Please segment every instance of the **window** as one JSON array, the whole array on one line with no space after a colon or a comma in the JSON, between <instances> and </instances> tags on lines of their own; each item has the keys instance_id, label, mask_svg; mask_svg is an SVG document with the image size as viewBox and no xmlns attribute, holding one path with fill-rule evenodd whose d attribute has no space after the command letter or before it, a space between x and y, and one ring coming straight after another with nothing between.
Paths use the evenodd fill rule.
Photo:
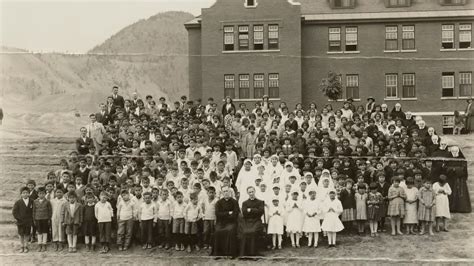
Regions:
<instances>
[{"instance_id":1,"label":"window","mask_svg":"<svg viewBox=\"0 0 474 266\"><path fill-rule=\"evenodd\" d=\"M402 79L402 98L414 98L416 97L415 80L415 74L411 74L413 73L409 74L403 74Z\"/></svg>"},{"instance_id":2,"label":"window","mask_svg":"<svg viewBox=\"0 0 474 266\"><path fill-rule=\"evenodd\" d=\"M341 28L329 28L329 51L341 51Z\"/></svg>"},{"instance_id":3,"label":"window","mask_svg":"<svg viewBox=\"0 0 474 266\"><path fill-rule=\"evenodd\" d=\"M454 127L455 121L455 117L453 116L443 116L443 120L442 124L443 128L450 128Z\"/></svg>"},{"instance_id":4,"label":"window","mask_svg":"<svg viewBox=\"0 0 474 266\"><path fill-rule=\"evenodd\" d=\"M460 87L459 96L464 97L470 97L472 94L472 72L462 72L458 75L460 75L459 85Z\"/></svg>"},{"instance_id":5,"label":"window","mask_svg":"<svg viewBox=\"0 0 474 266\"><path fill-rule=\"evenodd\" d=\"M386 6L389 7L402 7L411 6L411 0L386 0Z\"/></svg>"},{"instance_id":6,"label":"window","mask_svg":"<svg viewBox=\"0 0 474 266\"><path fill-rule=\"evenodd\" d=\"M405 50L415 50L415 26L402 26L402 49Z\"/></svg>"},{"instance_id":7,"label":"window","mask_svg":"<svg viewBox=\"0 0 474 266\"><path fill-rule=\"evenodd\" d=\"M255 7L257 3L256 4L256 0L246 0L245 2L245 6L248 7Z\"/></svg>"},{"instance_id":8,"label":"window","mask_svg":"<svg viewBox=\"0 0 474 266\"><path fill-rule=\"evenodd\" d=\"M240 75L239 76L239 98L242 99L246 99L250 98L250 86L249 75L247 74L242 74Z\"/></svg>"},{"instance_id":9,"label":"window","mask_svg":"<svg viewBox=\"0 0 474 266\"><path fill-rule=\"evenodd\" d=\"M398 85L397 83L398 75L396 74L386 74L385 76L386 98L396 98L397 96L397 89Z\"/></svg>"},{"instance_id":10,"label":"window","mask_svg":"<svg viewBox=\"0 0 474 266\"><path fill-rule=\"evenodd\" d=\"M450 24L448 25L442 25L442 48L445 49L451 49L455 48L454 45L454 25Z\"/></svg>"},{"instance_id":11,"label":"window","mask_svg":"<svg viewBox=\"0 0 474 266\"><path fill-rule=\"evenodd\" d=\"M348 51L357 51L357 36L358 28L356 27L346 27L345 32L346 30L346 41L345 50Z\"/></svg>"},{"instance_id":12,"label":"window","mask_svg":"<svg viewBox=\"0 0 474 266\"><path fill-rule=\"evenodd\" d=\"M254 97L255 99L262 98L264 94L265 81L264 80L264 74L254 74L254 79L253 83L254 91Z\"/></svg>"},{"instance_id":13,"label":"window","mask_svg":"<svg viewBox=\"0 0 474 266\"><path fill-rule=\"evenodd\" d=\"M247 26L239 26L239 50L248 50L249 48L249 27Z\"/></svg>"},{"instance_id":14,"label":"window","mask_svg":"<svg viewBox=\"0 0 474 266\"><path fill-rule=\"evenodd\" d=\"M225 51L234 50L234 27L232 26L225 26L224 29L224 49Z\"/></svg>"},{"instance_id":15,"label":"window","mask_svg":"<svg viewBox=\"0 0 474 266\"><path fill-rule=\"evenodd\" d=\"M263 32L263 25L255 25L253 28L253 36L254 50L263 50L264 37Z\"/></svg>"},{"instance_id":16,"label":"window","mask_svg":"<svg viewBox=\"0 0 474 266\"><path fill-rule=\"evenodd\" d=\"M332 8L354 8L355 6L355 0L331 0L330 3Z\"/></svg>"},{"instance_id":17,"label":"window","mask_svg":"<svg viewBox=\"0 0 474 266\"><path fill-rule=\"evenodd\" d=\"M442 97L454 97L454 73L450 72L446 72L442 73Z\"/></svg>"},{"instance_id":18,"label":"window","mask_svg":"<svg viewBox=\"0 0 474 266\"><path fill-rule=\"evenodd\" d=\"M465 5L466 1L467 0L441 0L441 5Z\"/></svg>"},{"instance_id":19,"label":"window","mask_svg":"<svg viewBox=\"0 0 474 266\"><path fill-rule=\"evenodd\" d=\"M235 76L233 75L224 75L224 97L228 97L235 98Z\"/></svg>"},{"instance_id":20,"label":"window","mask_svg":"<svg viewBox=\"0 0 474 266\"><path fill-rule=\"evenodd\" d=\"M355 99L359 99L359 75L355 74L349 74L351 75L346 75L346 99L351 98Z\"/></svg>"},{"instance_id":21,"label":"window","mask_svg":"<svg viewBox=\"0 0 474 266\"><path fill-rule=\"evenodd\" d=\"M268 49L272 50L275 49L279 49L279 26L277 25L269 25L268 28Z\"/></svg>"},{"instance_id":22,"label":"window","mask_svg":"<svg viewBox=\"0 0 474 266\"><path fill-rule=\"evenodd\" d=\"M386 26L385 31L385 50L398 50L398 27L396 26Z\"/></svg>"},{"instance_id":23,"label":"window","mask_svg":"<svg viewBox=\"0 0 474 266\"><path fill-rule=\"evenodd\" d=\"M471 44L472 32L471 30L472 26L471 24L460 24L459 27L459 47L460 49L471 48Z\"/></svg>"},{"instance_id":24,"label":"window","mask_svg":"<svg viewBox=\"0 0 474 266\"><path fill-rule=\"evenodd\" d=\"M277 74L273 73L275 74L270 74L268 75L269 83L268 81L269 91L269 97L272 98L279 98L279 74Z\"/></svg>"}]
</instances>

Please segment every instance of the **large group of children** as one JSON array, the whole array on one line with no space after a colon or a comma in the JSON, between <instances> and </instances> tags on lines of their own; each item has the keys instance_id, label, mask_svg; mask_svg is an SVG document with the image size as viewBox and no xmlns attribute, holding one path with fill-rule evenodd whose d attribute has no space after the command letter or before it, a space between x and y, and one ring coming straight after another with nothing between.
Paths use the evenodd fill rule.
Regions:
<instances>
[{"instance_id":1,"label":"large group of children","mask_svg":"<svg viewBox=\"0 0 474 266\"><path fill-rule=\"evenodd\" d=\"M465 175L447 180L448 168L444 160L448 158L462 168L465 162L458 146L448 147L446 140L439 137L433 128L427 128L422 118L403 111L399 103L389 112L386 104L377 105L371 97L365 106L354 106L350 99L335 111L329 103L319 110L314 103L304 110L300 103L292 111L282 102L277 108L266 96L250 110L243 102L237 108L229 97L219 108L211 97L206 104L190 101L184 96L170 107L162 96L157 103L149 94L144 101L135 93L126 101L118 93L118 88L114 86L113 93L96 113L90 115L91 123L80 129L81 134L76 143L77 150L60 162L60 168L50 172L40 186L30 179L20 191L21 197L13 206L13 215L17 222L22 252L29 252L28 242L38 241L39 251L46 251L48 241L52 242L56 251L62 250L67 242L68 252L77 252L77 242L83 242L91 252L100 244L100 253L109 253L113 238L119 251L125 251L135 243L148 250L155 246L161 249L187 250L212 249L216 218L215 205L226 189L240 204L248 198L247 187L256 187L256 196L265 204L263 243L274 249L280 249L285 238L294 247L300 247L300 238L306 237L308 246L317 248L320 233L327 237L329 247L336 247L336 232L364 234L368 223L371 238L385 231L385 219L389 217L392 235L402 235L402 225L406 228L405 234L433 234L433 226L436 231L448 231L447 222L452 211L466 211ZM452 181L461 191L451 190Z\"/></svg>"}]
</instances>

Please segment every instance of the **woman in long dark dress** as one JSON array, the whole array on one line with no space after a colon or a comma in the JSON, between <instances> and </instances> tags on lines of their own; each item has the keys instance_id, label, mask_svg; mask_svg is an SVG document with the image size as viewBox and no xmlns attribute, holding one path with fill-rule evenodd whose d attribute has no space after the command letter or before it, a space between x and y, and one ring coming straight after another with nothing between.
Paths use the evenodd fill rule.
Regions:
<instances>
[{"instance_id":1,"label":"woman in long dark dress","mask_svg":"<svg viewBox=\"0 0 474 266\"><path fill-rule=\"evenodd\" d=\"M449 197L450 207L450 212L470 213L472 209L471 206L470 197L467 185L467 180L468 176L467 169L467 162L464 156L457 146L450 147L451 152L449 158L461 159L457 160L447 161L445 165L448 179L448 183L452 189L452 193Z\"/></svg>"},{"instance_id":2,"label":"woman in long dark dress","mask_svg":"<svg viewBox=\"0 0 474 266\"><path fill-rule=\"evenodd\" d=\"M214 237L214 243L213 248L212 255L217 256L224 256L237 257L237 230L239 210L238 202L235 199L231 198L231 193L229 187L223 187L221 192L222 192L224 197L217 202L215 207L216 211L216 221Z\"/></svg>"}]
</instances>

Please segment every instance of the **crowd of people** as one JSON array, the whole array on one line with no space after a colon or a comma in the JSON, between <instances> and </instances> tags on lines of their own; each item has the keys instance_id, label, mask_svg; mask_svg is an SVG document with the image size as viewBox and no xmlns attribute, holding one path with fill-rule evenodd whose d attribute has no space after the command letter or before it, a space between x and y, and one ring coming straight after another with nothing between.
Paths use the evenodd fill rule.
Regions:
<instances>
[{"instance_id":1,"label":"crowd of people","mask_svg":"<svg viewBox=\"0 0 474 266\"><path fill-rule=\"evenodd\" d=\"M251 108L242 102L237 107L229 97L219 104L210 97L206 103L188 100L185 96L170 105L163 96L157 102L150 94L142 100L137 93L125 100L115 85L112 93L96 112L89 115L90 123L81 128L75 151L61 161L59 169L52 169L39 187L32 179L20 190L21 198L13 206L13 214L17 222L22 252L29 252L28 242L38 241L40 251L46 251L49 240L56 250L62 250L67 243L68 252L76 252L79 241L92 252L100 245L100 253L109 253L113 241L121 252L127 250L133 245L139 245L144 249L158 248L189 252L206 248L214 256L255 256L266 248L277 249L287 246L298 248L303 245L315 247L324 242L329 247L336 247L336 233L367 235L374 238L387 229L385 221L390 220L390 235L421 234L447 231L451 212L471 212L471 206L467 184L467 164L458 146L451 146L419 117L403 109L398 102L390 111L386 103L378 105L373 97L368 97L366 105L357 105L349 98L339 110L328 104L320 108L313 103L306 107L298 103L293 110L282 101L277 107L265 96Z\"/></svg>"}]
</instances>

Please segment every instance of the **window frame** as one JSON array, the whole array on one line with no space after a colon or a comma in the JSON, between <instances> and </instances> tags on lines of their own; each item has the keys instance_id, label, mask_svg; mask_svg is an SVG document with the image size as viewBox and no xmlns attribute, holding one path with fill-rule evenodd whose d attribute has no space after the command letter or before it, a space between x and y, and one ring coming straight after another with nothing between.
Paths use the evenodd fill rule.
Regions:
<instances>
[{"instance_id":1,"label":"window frame","mask_svg":"<svg viewBox=\"0 0 474 266\"><path fill-rule=\"evenodd\" d=\"M464 72L459 72L459 97L471 97L472 95L472 72L468 71L462 71ZM465 89L468 89L469 92L467 93L461 93L467 90ZM464 85L466 88L463 88Z\"/></svg>"},{"instance_id":2,"label":"window frame","mask_svg":"<svg viewBox=\"0 0 474 266\"><path fill-rule=\"evenodd\" d=\"M249 99L250 97L250 74L239 74L239 99Z\"/></svg>"},{"instance_id":3,"label":"window frame","mask_svg":"<svg viewBox=\"0 0 474 266\"><path fill-rule=\"evenodd\" d=\"M342 40L341 27L328 27L328 51L331 52L337 52L342 51ZM339 40L331 40L331 35L335 35L339 37ZM337 42L338 44L338 46L331 45L331 42ZM331 30L338 30L338 32L331 32ZM331 47L338 47L338 49L331 49Z\"/></svg>"},{"instance_id":4,"label":"window frame","mask_svg":"<svg viewBox=\"0 0 474 266\"><path fill-rule=\"evenodd\" d=\"M233 25L227 25L223 27L223 35L224 41L223 39L224 48L223 46L224 51L231 51L235 50L235 30ZM225 37L231 37L232 39L232 43L227 43L227 38ZM226 27L228 29L233 29L230 31L226 31Z\"/></svg>"},{"instance_id":5,"label":"window frame","mask_svg":"<svg viewBox=\"0 0 474 266\"><path fill-rule=\"evenodd\" d=\"M346 26L345 29L345 41L344 50L347 51L358 51L358 27L356 26ZM355 44L349 44L348 46L348 36L352 36L350 35L355 35L355 40L350 40L351 42L355 42ZM355 31L349 32L349 30L354 30L355 28Z\"/></svg>"},{"instance_id":6,"label":"window frame","mask_svg":"<svg viewBox=\"0 0 474 266\"><path fill-rule=\"evenodd\" d=\"M402 25L402 50L414 50L416 49L416 45L415 38L416 38L415 31L415 25ZM406 47L405 43L406 43L405 41L409 42L409 41L413 43L413 47ZM412 35L412 37L410 38L405 38L405 33L407 33L407 36L410 32ZM412 27L412 30L405 30L407 27L407 29L409 28Z\"/></svg>"},{"instance_id":7,"label":"window frame","mask_svg":"<svg viewBox=\"0 0 474 266\"><path fill-rule=\"evenodd\" d=\"M385 76L385 98L390 99L394 99L398 98L398 73L386 73ZM391 77L389 76L394 76L395 78L394 80L395 82L394 86L393 84L389 85L388 82L388 77ZM393 97L391 92L390 96L388 93L389 88L392 93L394 88L395 94Z\"/></svg>"},{"instance_id":8,"label":"window frame","mask_svg":"<svg viewBox=\"0 0 474 266\"><path fill-rule=\"evenodd\" d=\"M249 34L250 29L249 25L239 25L238 28L238 50L249 50L250 48L250 32ZM246 41L246 46L244 45L245 43ZM243 37L247 36L246 37L246 38ZM245 29L246 27L246 31Z\"/></svg>"},{"instance_id":9,"label":"window frame","mask_svg":"<svg viewBox=\"0 0 474 266\"><path fill-rule=\"evenodd\" d=\"M403 98L407 99L412 98L416 98L416 74L414 73L402 73L402 100ZM413 77L412 80L412 82L414 84L407 84L406 85L407 81L411 81L411 80L408 80L407 77ZM412 92L414 93L410 93L410 90L414 91Z\"/></svg>"},{"instance_id":10,"label":"window frame","mask_svg":"<svg viewBox=\"0 0 474 266\"><path fill-rule=\"evenodd\" d=\"M442 49L455 49L455 25L453 24L442 24L441 33L441 45ZM452 32L452 36L448 39L452 39L452 41L446 41L443 39L447 39L448 37L445 37L444 34L448 32ZM450 47L445 47L445 44L451 44ZM447 29L447 27L449 27L452 29Z\"/></svg>"},{"instance_id":11,"label":"window frame","mask_svg":"<svg viewBox=\"0 0 474 266\"><path fill-rule=\"evenodd\" d=\"M392 8L401 7L407 7L411 6L411 0L395 0L396 2L397 3L392 3L393 0L386 0L386 7Z\"/></svg>"},{"instance_id":12,"label":"window frame","mask_svg":"<svg viewBox=\"0 0 474 266\"><path fill-rule=\"evenodd\" d=\"M280 28L279 24L270 24L267 26L268 32L268 41L267 39L268 45L268 50L279 50L280 48Z\"/></svg>"},{"instance_id":13,"label":"window frame","mask_svg":"<svg viewBox=\"0 0 474 266\"><path fill-rule=\"evenodd\" d=\"M459 41L458 45L459 49L467 49L472 48L472 24L470 23L460 23L458 27L459 27ZM469 41L461 41L464 35L468 35L469 37ZM466 29L461 28L463 27L466 27Z\"/></svg>"},{"instance_id":14,"label":"window frame","mask_svg":"<svg viewBox=\"0 0 474 266\"><path fill-rule=\"evenodd\" d=\"M464 0L456 0L447 2L449 1L447 0L441 0L440 3L443 6L461 6L466 4L466 1Z\"/></svg>"},{"instance_id":15,"label":"window frame","mask_svg":"<svg viewBox=\"0 0 474 266\"><path fill-rule=\"evenodd\" d=\"M257 73L253 74L253 83L254 95L254 99L258 99L263 97L265 94L265 74L263 73Z\"/></svg>"},{"instance_id":16,"label":"window frame","mask_svg":"<svg viewBox=\"0 0 474 266\"><path fill-rule=\"evenodd\" d=\"M346 89L345 91L346 95L346 99L351 98L355 100L359 100L360 98L360 80L359 74L346 74ZM350 84L350 77L351 78L355 78L354 80L356 84L355 85ZM357 92L357 96L355 96L354 90L358 91ZM351 92L351 94L348 93L349 89ZM351 85L350 87L349 84Z\"/></svg>"},{"instance_id":17,"label":"window frame","mask_svg":"<svg viewBox=\"0 0 474 266\"><path fill-rule=\"evenodd\" d=\"M230 97L233 99L235 98L235 74L225 74L224 77L224 98L229 96ZM230 78L231 77L233 78Z\"/></svg>"},{"instance_id":18,"label":"window frame","mask_svg":"<svg viewBox=\"0 0 474 266\"><path fill-rule=\"evenodd\" d=\"M336 9L344 9L355 8L356 2L356 0L330 0L330 4L331 8ZM340 3L339 5L337 4Z\"/></svg>"},{"instance_id":19,"label":"window frame","mask_svg":"<svg viewBox=\"0 0 474 266\"><path fill-rule=\"evenodd\" d=\"M268 92L269 98L278 98L280 97L279 92L280 77L279 73L269 73L268 76Z\"/></svg>"},{"instance_id":20,"label":"window frame","mask_svg":"<svg viewBox=\"0 0 474 266\"><path fill-rule=\"evenodd\" d=\"M263 50L264 48L264 25L260 24L256 25L253 25L253 49L256 50ZM261 36L257 36L257 34L258 32L258 35L262 35Z\"/></svg>"},{"instance_id":21,"label":"window frame","mask_svg":"<svg viewBox=\"0 0 474 266\"><path fill-rule=\"evenodd\" d=\"M443 72L442 75L441 83L442 91L442 97L455 97L455 73L453 72ZM445 77L451 77L452 79L452 86L447 87L447 85L445 88ZM452 93L449 95L444 92L447 90L451 90Z\"/></svg>"},{"instance_id":22,"label":"window frame","mask_svg":"<svg viewBox=\"0 0 474 266\"><path fill-rule=\"evenodd\" d=\"M385 50L390 51L397 51L398 49L398 25L386 25L385 28ZM395 45L395 49L390 49L390 47L388 47L388 42L390 41L394 41ZM395 34L395 38L387 38L389 34L393 34L393 33ZM395 31L389 31L388 32L389 28L395 29Z\"/></svg>"}]
</instances>

